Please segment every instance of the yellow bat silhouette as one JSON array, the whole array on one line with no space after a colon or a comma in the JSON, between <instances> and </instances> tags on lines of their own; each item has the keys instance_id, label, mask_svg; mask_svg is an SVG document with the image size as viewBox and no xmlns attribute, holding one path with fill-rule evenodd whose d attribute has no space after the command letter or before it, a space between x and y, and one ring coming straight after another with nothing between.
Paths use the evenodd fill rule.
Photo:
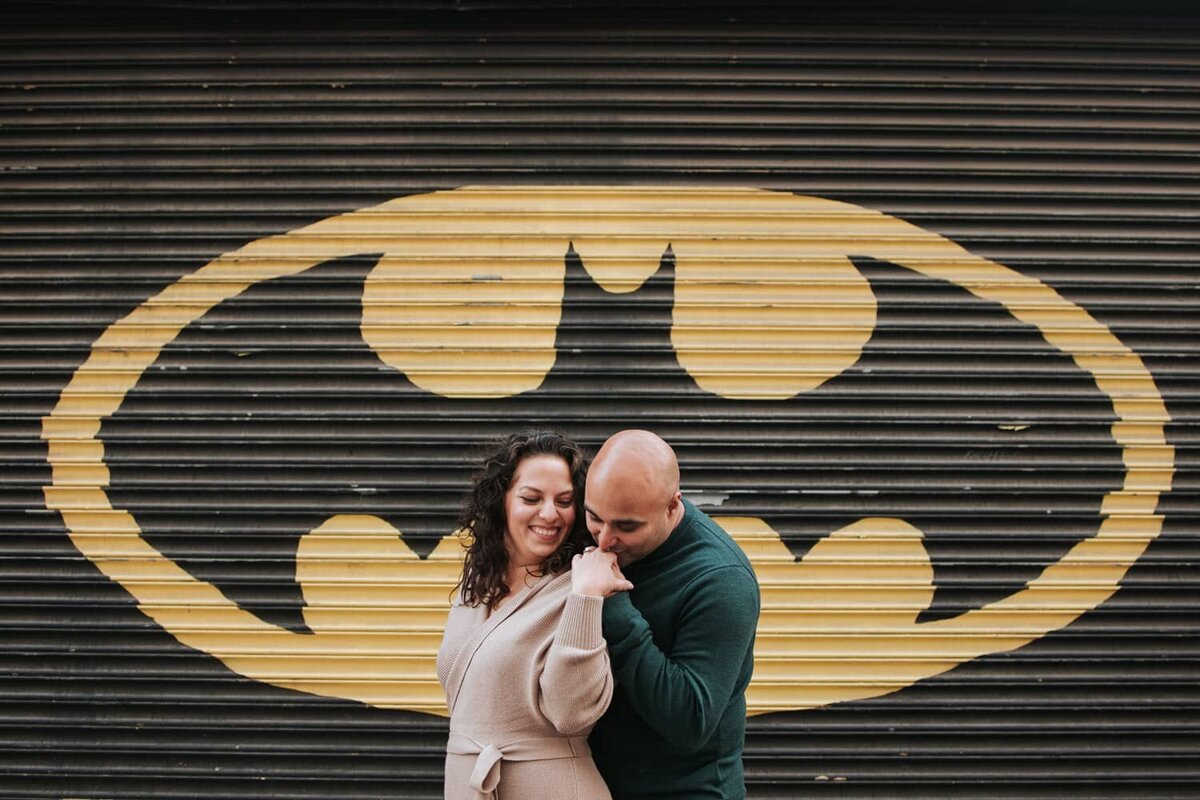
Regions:
<instances>
[{"instance_id":1,"label":"yellow bat silhouette","mask_svg":"<svg viewBox=\"0 0 1200 800\"><path fill-rule=\"evenodd\" d=\"M76 548L135 597L140 609L184 644L207 652L246 677L291 689L383 707L446 713L433 662L463 552L455 535L446 536L426 559L419 559L391 524L370 515L336 515L300 539L296 567L310 633L298 633L264 622L148 544L132 514L111 504L100 428L167 344L202 314L260 281L292 275L324 261L369 252L385 253L364 284L362 336L382 358L424 389L450 397L500 397L537 389L553 365L563 292L563 251L573 245L595 281L610 292L633 291L657 269L668 245L677 259L672 341L682 365L702 389L730 398L778 401L810 390L854 364L875 325L875 296L849 255L874 257L947 281L1005 307L1091 375L1114 406L1113 434L1126 468L1122 487L1104 496L1099 529L1009 597L949 619L916 622L933 595L932 568L919 530L901 519L865 518L829 534L798 561L765 521L746 517L718 518L748 552L764 591L754 675L748 694L750 713L802 709L889 693L985 654L1012 650L1064 626L1114 594L1123 575L1162 529L1157 499L1171 487L1175 455L1165 438L1166 408L1148 369L1103 324L1041 282L968 252L950 240L879 212L841 202L752 189L585 187L469 187L390 201L260 240L222 256L154 296L103 332L42 425L54 478L44 490L47 506L60 512Z\"/></svg>"}]
</instances>

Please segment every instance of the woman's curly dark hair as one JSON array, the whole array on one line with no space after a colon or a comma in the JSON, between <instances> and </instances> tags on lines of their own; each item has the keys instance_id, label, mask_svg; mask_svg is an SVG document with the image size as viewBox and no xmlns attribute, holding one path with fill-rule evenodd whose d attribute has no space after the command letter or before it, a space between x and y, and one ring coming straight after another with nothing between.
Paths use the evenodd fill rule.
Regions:
<instances>
[{"instance_id":1,"label":"woman's curly dark hair","mask_svg":"<svg viewBox=\"0 0 1200 800\"><path fill-rule=\"evenodd\" d=\"M528 431L510 435L499 443L485 456L481 466L473 476L471 487L465 496L458 524L467 552L459 585L463 602L469 605L485 604L492 609L509 593L505 580L508 564L508 553L505 542L507 527L505 495L510 487L518 465L525 458L541 455L559 456L567 464L574 490L575 522L558 549L540 564L536 574L560 573L570 568L572 556L589 544L584 518L583 499L588 461L583 451L568 439L552 431Z\"/></svg>"}]
</instances>

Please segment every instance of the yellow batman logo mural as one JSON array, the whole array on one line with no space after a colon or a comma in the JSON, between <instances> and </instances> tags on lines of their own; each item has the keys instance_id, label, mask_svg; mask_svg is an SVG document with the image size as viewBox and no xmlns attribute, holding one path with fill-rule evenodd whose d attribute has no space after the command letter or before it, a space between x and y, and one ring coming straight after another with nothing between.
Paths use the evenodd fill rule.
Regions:
<instances>
[{"instance_id":1,"label":"yellow batman logo mural","mask_svg":"<svg viewBox=\"0 0 1200 800\"><path fill-rule=\"evenodd\" d=\"M850 256L878 259L950 284L1003 308L1086 374L1111 406L1111 435L1120 453L1124 477L1100 502L1098 527L1009 595L945 618L922 619L935 593L934 571L921 528L902 517L865 515L826 534L798 560L764 515L734 514L716 517L739 539L757 569L764 595L749 713L804 709L887 694L986 654L1013 650L1069 623L1107 599L1162 526L1157 500L1171 485L1175 457L1163 434L1168 415L1155 383L1140 358L1089 313L1042 282L965 250L954 242L897 218L844 202L750 189L587 187L470 187L398 199L252 242L205 265L147 300L100 335L42 426L54 477L45 490L46 506L60 512L76 548L135 597L141 610L185 645L207 652L241 675L281 687L388 708L445 713L433 661L463 551L451 531L422 559L393 524L376 514L334 514L301 537L294 556L306 632L267 622L151 544L132 512L116 503L101 430L167 346L204 314L262 282L294 275L328 260L381 253L362 286L361 336L380 359L426 393L453 401L520 397L539 389L555 366L567 284L564 253L579 260L597 286L613 296L635 293L669 261L673 271L669 342L677 363L704 394L766 409L816 391L855 365L876 329L878 306L872 286Z\"/></svg>"}]
</instances>

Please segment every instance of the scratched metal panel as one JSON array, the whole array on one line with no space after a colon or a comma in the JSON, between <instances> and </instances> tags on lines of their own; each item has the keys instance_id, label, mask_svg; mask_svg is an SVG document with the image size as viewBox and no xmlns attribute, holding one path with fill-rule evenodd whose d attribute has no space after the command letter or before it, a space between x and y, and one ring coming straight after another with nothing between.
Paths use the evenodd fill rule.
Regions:
<instances>
[{"instance_id":1,"label":"scratched metal panel","mask_svg":"<svg viewBox=\"0 0 1200 800\"><path fill-rule=\"evenodd\" d=\"M1101 13L976 14L854 6L857 11L662 6L627 14L514 2L485 11L433 3L337 12L315 3L176 3L172 14L126 2L110 14L72 3L18 12L0 36L0 281L0 796L7 798L438 797L445 724L428 668L456 561L446 535L478 445L518 426L555 426L592 448L620 427L652 427L678 446L686 493L742 538L765 587L745 761L751 797L1194 797L1200 790L1196 453L1200 20Z\"/></svg>"}]
</instances>

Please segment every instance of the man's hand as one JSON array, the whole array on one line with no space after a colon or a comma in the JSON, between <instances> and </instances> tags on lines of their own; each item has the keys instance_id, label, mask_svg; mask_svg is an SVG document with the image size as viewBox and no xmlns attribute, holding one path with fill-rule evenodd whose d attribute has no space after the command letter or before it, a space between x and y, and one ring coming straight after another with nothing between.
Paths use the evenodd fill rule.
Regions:
<instances>
[{"instance_id":1,"label":"man's hand","mask_svg":"<svg viewBox=\"0 0 1200 800\"><path fill-rule=\"evenodd\" d=\"M634 585L624 577L618 565L617 554L601 551L595 547L589 547L581 554L575 554L572 563L572 591L577 594L604 597L608 597L620 591L630 591Z\"/></svg>"}]
</instances>

